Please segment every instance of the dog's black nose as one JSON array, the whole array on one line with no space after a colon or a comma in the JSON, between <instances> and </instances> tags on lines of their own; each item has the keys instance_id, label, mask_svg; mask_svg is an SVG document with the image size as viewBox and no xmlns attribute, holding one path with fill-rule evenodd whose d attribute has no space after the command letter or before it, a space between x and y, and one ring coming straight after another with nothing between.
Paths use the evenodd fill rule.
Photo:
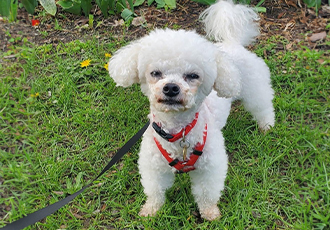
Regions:
<instances>
[{"instance_id":1,"label":"dog's black nose","mask_svg":"<svg viewBox=\"0 0 330 230\"><path fill-rule=\"evenodd\" d=\"M180 87L177 85L173 83L170 83L166 84L163 88L163 92L166 96L171 97L173 97L179 94L180 92Z\"/></svg>"}]
</instances>

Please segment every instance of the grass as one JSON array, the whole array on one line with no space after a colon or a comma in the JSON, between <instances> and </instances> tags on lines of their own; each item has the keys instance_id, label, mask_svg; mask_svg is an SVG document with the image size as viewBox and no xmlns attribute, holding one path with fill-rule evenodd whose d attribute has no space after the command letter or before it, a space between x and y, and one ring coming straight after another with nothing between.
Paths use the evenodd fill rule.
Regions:
<instances>
[{"instance_id":1,"label":"grass","mask_svg":"<svg viewBox=\"0 0 330 230\"><path fill-rule=\"evenodd\" d=\"M313 50L302 47L296 51L276 51L276 44L280 39L284 46L287 40L273 36L269 41L255 47L255 52L266 60L272 72L272 81L276 94L274 101L277 125L264 136L259 130L249 114L239 105L234 106L224 132L230 163L225 191L219 203L222 216L220 220L209 222L201 220L197 214L197 208L190 191L189 175L177 175L175 185L168 191L166 203L155 218L140 218L137 213L145 200L137 169L137 146L115 166L72 202L57 212L27 229L330 229L330 149L329 144L330 112L329 51ZM26 44L21 47L14 47L6 53L1 54L0 73L0 227L55 202L80 189L99 173L118 149L145 124L148 111L148 102L136 85L127 89L116 88L103 66L107 62L106 53L111 53L123 45L122 41L112 40L107 44L99 43L96 38L86 42L76 41L56 46L47 45L36 47ZM17 56L16 62L1 58L13 54ZM91 65L81 68L80 62L91 59Z\"/></svg>"}]
</instances>

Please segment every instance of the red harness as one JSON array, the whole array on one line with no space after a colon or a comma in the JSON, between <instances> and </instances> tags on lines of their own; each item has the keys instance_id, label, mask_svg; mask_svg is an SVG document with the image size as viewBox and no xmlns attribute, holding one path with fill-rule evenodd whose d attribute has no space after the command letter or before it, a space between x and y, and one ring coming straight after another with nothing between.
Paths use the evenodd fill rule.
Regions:
<instances>
[{"instance_id":1,"label":"red harness","mask_svg":"<svg viewBox=\"0 0 330 230\"><path fill-rule=\"evenodd\" d=\"M183 129L178 133L173 135L167 133L163 130L161 128L157 123L153 122L152 125L152 126L157 133L163 138L170 142L174 142L183 137L183 134L184 132L186 136L194 127L196 125L199 114L200 113L196 113L195 115L195 119Z\"/></svg>"},{"instance_id":2,"label":"red harness","mask_svg":"<svg viewBox=\"0 0 330 230\"><path fill-rule=\"evenodd\" d=\"M169 153L163 148L158 140L154 137L154 140L158 148L164 157L169 163L170 167L171 166L178 170L176 171L179 173L185 173L191 171L195 169L194 165L200 156L202 155L206 140L207 136L207 125L206 123L205 128L205 129L203 133L203 141L202 143L198 142L195 147L193 151L190 155L189 160L181 161L179 161L177 157L176 159L171 158ZM173 142L183 137L183 132L186 135L190 132L197 122L198 114L197 112L194 120L178 133L174 135L168 134L158 126L154 121L153 126L153 127L158 134L165 139L170 142Z\"/></svg>"}]
</instances>

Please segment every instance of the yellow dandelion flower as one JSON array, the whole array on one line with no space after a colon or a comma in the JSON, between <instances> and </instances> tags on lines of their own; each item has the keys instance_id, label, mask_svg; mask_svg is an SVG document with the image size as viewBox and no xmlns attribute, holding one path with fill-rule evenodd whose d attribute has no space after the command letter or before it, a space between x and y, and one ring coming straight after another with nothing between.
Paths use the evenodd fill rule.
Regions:
<instances>
[{"instance_id":1,"label":"yellow dandelion flower","mask_svg":"<svg viewBox=\"0 0 330 230\"><path fill-rule=\"evenodd\" d=\"M112 55L109 53L105 53L105 57L110 58Z\"/></svg>"},{"instance_id":2,"label":"yellow dandelion flower","mask_svg":"<svg viewBox=\"0 0 330 230\"><path fill-rule=\"evenodd\" d=\"M104 63L104 67L108 72L108 63L106 63L105 65Z\"/></svg>"},{"instance_id":3,"label":"yellow dandelion flower","mask_svg":"<svg viewBox=\"0 0 330 230\"><path fill-rule=\"evenodd\" d=\"M38 92L34 94L30 94L30 97L34 98L39 97L40 94Z\"/></svg>"},{"instance_id":4,"label":"yellow dandelion flower","mask_svg":"<svg viewBox=\"0 0 330 230\"><path fill-rule=\"evenodd\" d=\"M79 64L81 64L81 67L86 67L90 65L91 61L90 59L86 59L88 60L85 60Z\"/></svg>"}]
</instances>

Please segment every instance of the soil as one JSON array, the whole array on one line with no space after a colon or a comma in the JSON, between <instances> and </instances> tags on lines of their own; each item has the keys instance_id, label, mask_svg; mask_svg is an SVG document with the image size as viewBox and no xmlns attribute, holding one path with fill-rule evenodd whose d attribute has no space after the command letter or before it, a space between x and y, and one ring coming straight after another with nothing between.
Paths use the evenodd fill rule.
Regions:
<instances>
[{"instance_id":1,"label":"soil","mask_svg":"<svg viewBox=\"0 0 330 230\"><path fill-rule=\"evenodd\" d=\"M22 7L18 12L17 22L9 23L4 19L0 17L0 51L5 52L15 46L21 45L27 41L38 45L43 44L52 44L56 46L59 43L65 43L76 39L85 40L89 39L93 35L97 35L100 39L105 41L111 38L110 36L122 38L128 41L135 39L144 35L154 28L165 28L163 27L186 29L193 29L202 34L203 34L202 26L198 19L199 15L207 6L188 0L178 0L176 9L170 10L158 9L153 5L151 6L143 5L135 9L136 17L130 26L126 26L118 16L103 17L100 10L96 7L92 10L94 17L93 27L89 28L89 22L88 17L75 15L64 12L58 6L58 11L55 18L44 13L41 7L36 10L35 16L28 14ZM282 49L294 49L298 47L294 44L304 45L312 49L329 49L329 37L327 39L325 34L329 34L329 28L325 28L330 22L330 6L322 2L322 7L317 14L313 8L308 8L299 0L266 0L262 5L268 11L260 14L261 35L257 38L260 40L268 39L271 35L277 35L285 37L290 43ZM32 26L31 21L34 18L39 19L41 23L37 26ZM260 2L252 0L252 6Z\"/></svg>"}]
</instances>

